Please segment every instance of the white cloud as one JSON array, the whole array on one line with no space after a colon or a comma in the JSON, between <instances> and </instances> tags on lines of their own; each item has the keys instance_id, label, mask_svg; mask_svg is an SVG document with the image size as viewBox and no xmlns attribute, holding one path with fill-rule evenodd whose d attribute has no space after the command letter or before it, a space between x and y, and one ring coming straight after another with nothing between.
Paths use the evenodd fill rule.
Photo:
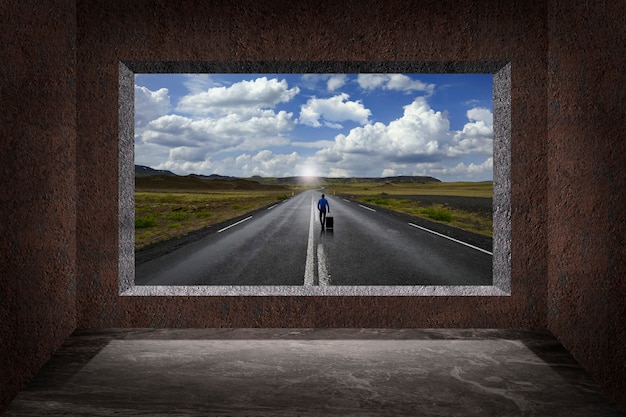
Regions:
<instances>
[{"instance_id":1,"label":"white cloud","mask_svg":"<svg viewBox=\"0 0 626 417\"><path fill-rule=\"evenodd\" d=\"M290 101L299 91L298 87L289 88L286 80L269 79L264 77L253 80L244 80L227 87L213 87L205 91L183 97L178 103L177 111L195 115L220 115L232 113L246 114L258 112L262 109L275 107L278 103Z\"/></svg>"},{"instance_id":2,"label":"white cloud","mask_svg":"<svg viewBox=\"0 0 626 417\"><path fill-rule=\"evenodd\" d=\"M177 109L186 112L172 115L169 92L166 88L154 91L135 85L136 108L135 145L137 163L182 174L191 173L242 176L283 176L312 174L341 177L358 176L429 175L445 180L485 180L491 178L493 167L493 113L488 109L476 106L466 112L467 121L460 130L451 130L447 112L431 108L426 98L434 90L434 85L422 83L401 75L363 74L358 77L362 89L384 89L398 91L422 91L426 93L404 106L403 114L393 121L370 123L372 112L359 100L351 101L349 94L337 93L328 98L313 97L300 107L299 119L294 119L294 114L280 109L278 105L292 100L300 90L296 87L290 88L284 80L262 78L236 83L228 87L216 86L210 77L205 74L186 78L185 85L190 92L179 104ZM298 129L315 130L303 126L340 128L347 120L362 125L335 136L332 141L322 137L299 135L299 130L289 134L299 138L292 142L287 135L299 123ZM306 79L323 90L335 91L347 83L346 76L330 74L316 74ZM408 97L396 93L396 97Z\"/></svg>"},{"instance_id":3,"label":"white cloud","mask_svg":"<svg viewBox=\"0 0 626 417\"><path fill-rule=\"evenodd\" d=\"M448 140L449 122L446 115L440 112L436 112L430 108L423 97L418 97L410 104L404 107L404 113L402 117L391 122L387 125L379 122L352 129L348 135L337 135L333 146L317 153L322 157L331 155L348 154L368 155L386 158L390 160L403 160L408 161L412 159L418 161L434 154L442 153L440 143Z\"/></svg>"},{"instance_id":4,"label":"white cloud","mask_svg":"<svg viewBox=\"0 0 626 417\"><path fill-rule=\"evenodd\" d=\"M169 149L169 160L173 161L196 162L201 162L206 160L206 154L197 148L190 147L184 146L173 148Z\"/></svg>"},{"instance_id":5,"label":"white cloud","mask_svg":"<svg viewBox=\"0 0 626 417\"><path fill-rule=\"evenodd\" d=\"M289 101L300 91L297 87L289 89L285 80L281 81L264 77L253 80L236 83L229 87L210 87L206 90L200 90L212 84L210 77L199 75L186 77L185 85L192 93L181 100L177 108L186 114L166 114L169 109L169 99L166 88L154 93L143 87L137 87L147 103L159 103L163 101L163 97L167 97L167 106L158 107L154 104L144 107L153 111L144 111L144 126L136 130L136 149L142 153L149 149L152 156L165 154L159 166L163 169L171 169L175 172L188 172L195 168L199 174L215 169L217 162L209 160L208 156L233 151L254 152L271 147L287 145L290 141L283 135L294 127L293 113L289 113L283 110L276 112L270 108L281 102ZM153 167L152 158L142 157L138 160L145 160ZM220 167L228 169L228 164Z\"/></svg>"},{"instance_id":6,"label":"white cloud","mask_svg":"<svg viewBox=\"0 0 626 417\"><path fill-rule=\"evenodd\" d=\"M440 163L434 163L418 164L415 168L413 175L429 175L445 181L462 179L469 181L480 181L491 180L493 176L493 158L489 157L480 163L469 162L471 163L460 162L452 166L447 166Z\"/></svg>"},{"instance_id":7,"label":"white cloud","mask_svg":"<svg viewBox=\"0 0 626 417\"><path fill-rule=\"evenodd\" d=\"M330 77L327 82L327 89L331 92L336 90L346 84L347 78L348 77L344 74L337 74L330 76Z\"/></svg>"},{"instance_id":8,"label":"white cloud","mask_svg":"<svg viewBox=\"0 0 626 417\"><path fill-rule=\"evenodd\" d=\"M493 150L493 114L489 109L483 108L473 108L467 111L467 116L470 122L465 124L462 131L457 131L453 141L448 150L448 155L453 156L474 154L492 154Z\"/></svg>"},{"instance_id":9,"label":"white cloud","mask_svg":"<svg viewBox=\"0 0 626 417\"><path fill-rule=\"evenodd\" d=\"M390 90L403 91L423 91L428 94L432 94L434 90L434 84L426 84L418 80L414 80L407 76L402 74L390 74L388 83L387 81L386 89Z\"/></svg>"},{"instance_id":10,"label":"white cloud","mask_svg":"<svg viewBox=\"0 0 626 417\"><path fill-rule=\"evenodd\" d=\"M344 86L348 82L348 78L347 74L303 74L300 79L300 82L303 87L310 90L319 90L321 84L326 84L326 89L328 92L332 92Z\"/></svg>"},{"instance_id":11,"label":"white cloud","mask_svg":"<svg viewBox=\"0 0 626 417\"><path fill-rule=\"evenodd\" d=\"M293 146L307 148L324 148L332 146L334 143L334 141L328 140L319 140L317 141L305 142L297 141L291 142L292 147Z\"/></svg>"},{"instance_id":12,"label":"white cloud","mask_svg":"<svg viewBox=\"0 0 626 417\"><path fill-rule=\"evenodd\" d=\"M281 134L293 128L292 113L281 112L275 113L271 110L266 110L257 116L246 118L236 114L230 114L217 119L209 118L193 119L178 115L166 115L150 122L142 134L143 142L170 147L178 147L183 146L195 148L201 148L203 152L221 152L235 149L244 150L257 150L264 147L287 144L288 140Z\"/></svg>"},{"instance_id":13,"label":"white cloud","mask_svg":"<svg viewBox=\"0 0 626 417\"><path fill-rule=\"evenodd\" d=\"M388 80L388 76L384 74L359 74L357 77L357 82L361 88L368 90L378 88L382 88Z\"/></svg>"},{"instance_id":14,"label":"white cloud","mask_svg":"<svg viewBox=\"0 0 626 417\"><path fill-rule=\"evenodd\" d=\"M253 162L252 175L271 176L285 176L294 175L294 168L298 168L297 167L301 161L300 157L295 151L290 154L275 154L267 149L259 152L250 159Z\"/></svg>"},{"instance_id":15,"label":"white cloud","mask_svg":"<svg viewBox=\"0 0 626 417\"><path fill-rule=\"evenodd\" d=\"M167 158L168 150L159 145L143 142L145 130L151 121L166 115L170 109L170 99L168 89L162 88L156 91L152 91L145 87L134 85L135 97L135 147L136 163L140 165L153 166Z\"/></svg>"},{"instance_id":16,"label":"white cloud","mask_svg":"<svg viewBox=\"0 0 626 417\"><path fill-rule=\"evenodd\" d=\"M337 122L341 122L349 120L363 124L368 123L368 120L371 115L371 111L365 108L360 101L349 101L349 94L343 93L327 99L321 99L314 97L308 100L306 104L301 107L299 123L315 127L319 127L323 125L334 128L339 128L343 127Z\"/></svg>"},{"instance_id":17,"label":"white cloud","mask_svg":"<svg viewBox=\"0 0 626 417\"><path fill-rule=\"evenodd\" d=\"M370 124L352 129L347 135L337 135L333 144L317 152L313 158L326 173L339 165L348 175L375 176L382 175L386 176L406 174L428 170L444 175L451 175L455 172L461 175L479 175L489 171L491 162L481 164L453 162L456 157L481 154L492 155L492 115L489 110L479 108L471 109L467 114L469 121L462 131L452 131L446 112L435 111L428 104L424 97L417 97L412 103L404 107L404 113L401 117L386 124L380 123ZM433 174L417 173L414 175L435 175ZM458 164L451 169L450 163Z\"/></svg>"},{"instance_id":18,"label":"white cloud","mask_svg":"<svg viewBox=\"0 0 626 417\"><path fill-rule=\"evenodd\" d=\"M222 175L229 175L243 177L250 177L255 175L267 177L279 177L299 175L303 171L306 161L298 153L294 152L287 154L276 154L268 150L262 150L254 154L244 153L234 157L228 157L221 160L214 160L209 158L199 161L180 160L170 159L156 168L159 169L167 169L180 174L198 173L208 175L215 173Z\"/></svg>"},{"instance_id":19,"label":"white cloud","mask_svg":"<svg viewBox=\"0 0 626 417\"><path fill-rule=\"evenodd\" d=\"M135 128L140 130L147 125L150 121L167 114L169 112L170 102L169 92L167 88L162 88L156 91L152 91L145 87L135 85L134 88L135 99L134 103L135 109Z\"/></svg>"},{"instance_id":20,"label":"white cloud","mask_svg":"<svg viewBox=\"0 0 626 417\"><path fill-rule=\"evenodd\" d=\"M493 126L493 114L489 109L485 108L480 108L478 107L470 109L467 113L467 116L470 121L482 121L489 126Z\"/></svg>"},{"instance_id":21,"label":"white cloud","mask_svg":"<svg viewBox=\"0 0 626 417\"><path fill-rule=\"evenodd\" d=\"M421 91L426 93L426 95L430 95L434 92L435 84L427 84L417 80L415 80L403 74L359 74L357 78L357 82L362 89L369 90L380 88L386 90L402 91L406 92Z\"/></svg>"},{"instance_id":22,"label":"white cloud","mask_svg":"<svg viewBox=\"0 0 626 417\"><path fill-rule=\"evenodd\" d=\"M326 172L328 177L344 178L350 176L350 172L348 170L336 167L330 167Z\"/></svg>"},{"instance_id":23,"label":"white cloud","mask_svg":"<svg viewBox=\"0 0 626 417\"><path fill-rule=\"evenodd\" d=\"M164 161L168 158L169 151L168 149L158 145L141 143L141 141L135 141L135 163L138 165L142 165L151 167L155 167Z\"/></svg>"}]
</instances>

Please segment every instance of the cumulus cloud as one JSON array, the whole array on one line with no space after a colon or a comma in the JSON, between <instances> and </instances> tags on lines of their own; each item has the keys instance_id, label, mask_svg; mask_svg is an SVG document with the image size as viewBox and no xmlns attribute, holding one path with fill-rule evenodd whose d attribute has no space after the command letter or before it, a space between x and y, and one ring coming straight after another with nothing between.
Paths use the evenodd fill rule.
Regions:
<instances>
[{"instance_id":1,"label":"cumulus cloud","mask_svg":"<svg viewBox=\"0 0 626 417\"><path fill-rule=\"evenodd\" d=\"M273 109L277 104L291 100L299 91L298 87L289 88L285 80L270 79L263 77L248 81L242 81L228 87L216 86L208 75L201 75L186 76L184 83L191 93L181 99L176 109L179 114L167 114L170 109L168 90L164 89L153 92L144 87L136 87L138 117L136 117L136 144L143 156L149 148L151 155L168 155L161 166L187 172L189 168L211 169L215 162L210 162L209 156L232 151L255 152L269 147L286 145L290 141L283 135L294 127L293 113L282 110L277 112Z\"/></svg>"},{"instance_id":2,"label":"cumulus cloud","mask_svg":"<svg viewBox=\"0 0 626 417\"><path fill-rule=\"evenodd\" d=\"M343 93L330 98L322 99L314 97L308 100L306 104L301 106L299 122L303 124L315 127L325 126L335 128L340 128L343 126L337 122L352 121L362 124L366 124L371 115L371 111L363 106L360 101L349 101L349 94Z\"/></svg>"},{"instance_id":3,"label":"cumulus cloud","mask_svg":"<svg viewBox=\"0 0 626 417\"><path fill-rule=\"evenodd\" d=\"M404 113L402 117L391 122L387 125L379 122L352 129L348 135L336 135L334 145L318 153L320 157L338 156L345 154L373 155L391 160L414 158L418 160L432 154L441 153L440 143L448 140L449 129L450 125L446 114L432 110L428 105L423 97L418 97L410 104L404 107Z\"/></svg>"},{"instance_id":4,"label":"cumulus cloud","mask_svg":"<svg viewBox=\"0 0 626 417\"><path fill-rule=\"evenodd\" d=\"M205 91L183 97L179 102L176 111L194 115L221 115L234 112L239 113L255 113L262 109L275 107L278 103L290 101L300 91L298 87L289 88L286 80L268 79L266 76L249 81L245 80L228 86L212 87Z\"/></svg>"},{"instance_id":5,"label":"cumulus cloud","mask_svg":"<svg viewBox=\"0 0 626 417\"><path fill-rule=\"evenodd\" d=\"M474 108L467 112L468 122L461 131L452 131L446 112L435 111L429 105L424 97L417 97L412 103L404 107L404 113L401 117L386 124L376 123L354 128L346 135L337 135L333 144L317 152L314 157L317 164L328 170L339 165L344 171L353 175L358 172L373 176L384 175L396 175L418 171L426 167L443 174L451 175L452 170L442 171L456 157L473 154L492 154L492 114L488 109ZM460 173L476 174L490 167L486 165L465 164L461 163L454 168Z\"/></svg>"},{"instance_id":6,"label":"cumulus cloud","mask_svg":"<svg viewBox=\"0 0 626 417\"><path fill-rule=\"evenodd\" d=\"M227 157L220 160L214 160L208 157L200 161L170 159L155 168L160 169L167 169L181 174L198 173L212 174L212 173L250 177L255 175L269 177L276 177L300 175L305 166L306 162L298 153L294 152L286 154L278 154L266 149L258 152L256 154L246 153L241 154L235 157Z\"/></svg>"},{"instance_id":7,"label":"cumulus cloud","mask_svg":"<svg viewBox=\"0 0 626 417\"><path fill-rule=\"evenodd\" d=\"M472 153L485 154L491 154L493 151L493 114L489 109L483 108L473 108L467 111L467 116L470 122L465 124L461 131L456 132L453 142L448 149L448 155L452 156L465 155Z\"/></svg>"},{"instance_id":8,"label":"cumulus cloud","mask_svg":"<svg viewBox=\"0 0 626 417\"><path fill-rule=\"evenodd\" d=\"M141 129L147 125L150 121L167 114L170 108L170 100L168 88L162 88L156 91L152 91L145 87L135 85L134 88L135 99L134 103L135 109L135 125L136 129Z\"/></svg>"},{"instance_id":9,"label":"cumulus cloud","mask_svg":"<svg viewBox=\"0 0 626 417\"><path fill-rule=\"evenodd\" d=\"M251 159L254 165L251 171L253 175L270 176L275 176L278 172L280 176L288 175L292 175L294 169L301 161L300 156L295 152L288 154L275 154L267 149L259 152L254 156Z\"/></svg>"},{"instance_id":10,"label":"cumulus cloud","mask_svg":"<svg viewBox=\"0 0 626 417\"><path fill-rule=\"evenodd\" d=\"M170 99L168 89L162 88L156 91L152 91L145 87L135 85L134 89L135 93L135 100L134 104L135 108L135 148L136 162L141 165L154 166L156 161L161 161L167 157L167 151L160 146L149 144L143 142L143 135L151 120L157 119L167 114L170 109Z\"/></svg>"},{"instance_id":11,"label":"cumulus cloud","mask_svg":"<svg viewBox=\"0 0 626 417\"><path fill-rule=\"evenodd\" d=\"M434 92L435 84L427 84L418 80L414 80L407 76L402 74L359 74L357 78L357 82L362 89L371 90L379 88L386 90L391 90L409 92L414 92L416 91L423 92L427 95L431 95Z\"/></svg>"},{"instance_id":12,"label":"cumulus cloud","mask_svg":"<svg viewBox=\"0 0 626 417\"><path fill-rule=\"evenodd\" d=\"M267 110L252 118L236 114L229 114L220 118L206 118L194 119L178 115L166 115L150 122L142 134L143 142L169 147L178 147L199 148L204 152L222 152L236 149L241 150L255 150L272 145L283 145L289 143L282 133L293 128L292 114L282 111L275 113L271 110Z\"/></svg>"}]
</instances>

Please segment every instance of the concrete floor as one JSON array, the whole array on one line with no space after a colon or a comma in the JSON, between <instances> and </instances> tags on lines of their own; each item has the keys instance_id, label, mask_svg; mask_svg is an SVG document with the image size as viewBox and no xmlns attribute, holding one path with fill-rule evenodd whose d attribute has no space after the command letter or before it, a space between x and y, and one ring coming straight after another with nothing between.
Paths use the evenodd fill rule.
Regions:
<instances>
[{"instance_id":1,"label":"concrete floor","mask_svg":"<svg viewBox=\"0 0 626 417\"><path fill-rule=\"evenodd\" d=\"M552 335L542 332L502 330L244 329L103 329L76 331L28 386L15 399L2 416L141 416L481 416L625 416L602 393Z\"/></svg>"}]
</instances>

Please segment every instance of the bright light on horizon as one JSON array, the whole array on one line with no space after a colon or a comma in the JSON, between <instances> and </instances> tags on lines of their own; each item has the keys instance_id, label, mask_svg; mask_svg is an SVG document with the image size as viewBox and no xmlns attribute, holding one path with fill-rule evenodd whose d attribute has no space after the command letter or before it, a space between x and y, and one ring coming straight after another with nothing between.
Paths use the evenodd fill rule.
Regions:
<instances>
[{"instance_id":1,"label":"bright light on horizon","mask_svg":"<svg viewBox=\"0 0 626 417\"><path fill-rule=\"evenodd\" d=\"M320 176L319 174L316 166L309 163L302 166L299 173L296 175L299 176L303 177L306 179L313 180Z\"/></svg>"}]
</instances>

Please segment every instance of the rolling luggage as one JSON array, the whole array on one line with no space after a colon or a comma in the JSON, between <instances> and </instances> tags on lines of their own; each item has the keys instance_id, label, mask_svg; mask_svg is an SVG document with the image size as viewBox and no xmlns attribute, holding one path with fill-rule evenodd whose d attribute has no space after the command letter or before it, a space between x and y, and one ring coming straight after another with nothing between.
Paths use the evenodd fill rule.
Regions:
<instances>
[{"instance_id":1,"label":"rolling luggage","mask_svg":"<svg viewBox=\"0 0 626 417\"><path fill-rule=\"evenodd\" d=\"M325 221L325 228L328 229L333 229L334 220L332 216L328 215L327 214Z\"/></svg>"}]
</instances>

